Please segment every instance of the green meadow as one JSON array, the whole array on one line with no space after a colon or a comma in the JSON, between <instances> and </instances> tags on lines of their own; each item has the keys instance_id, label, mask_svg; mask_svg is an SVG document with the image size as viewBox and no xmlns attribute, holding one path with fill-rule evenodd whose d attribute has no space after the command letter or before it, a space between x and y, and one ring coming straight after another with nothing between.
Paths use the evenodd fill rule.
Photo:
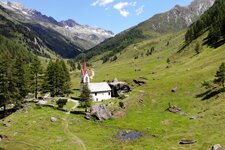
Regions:
<instances>
[{"instance_id":1,"label":"green meadow","mask_svg":"<svg viewBox=\"0 0 225 150\"><path fill-rule=\"evenodd\" d=\"M49 108L39 108L33 104L26 110L22 110L11 115L0 121L1 124L8 123L9 127L0 126L0 134L7 135L8 139L0 141L0 147L4 149L55 149L100 150L104 149L111 150L128 150L133 149L142 150L156 150L160 149L171 150L191 150L196 149L203 150L210 149L212 145L218 144L225 145L224 141L225 127L224 129L225 119L225 94L221 93L202 101L204 96L197 96L207 91L202 85L203 81L213 80L217 70L225 58L225 45L215 49L205 45L202 46L200 54L196 54L195 49L196 40L193 43L181 50L184 43L184 38L185 31L170 34L157 38L130 45L120 53L117 54L118 60L102 64L99 56L91 60L95 74L93 82L110 81L116 78L121 81L126 81L132 88L132 92L129 93L129 97L122 101L129 102L125 109L120 109L125 115L105 121L86 120L82 115L68 114L67 113ZM143 137L133 140L126 140L122 141L117 138L117 133L122 130L133 130L142 133ZM79 88L80 75L79 71L71 72L72 86L74 93L70 96L79 97L79 91L75 90ZM177 114L166 111L169 105L175 105L183 110L186 114ZM140 76L147 79L146 83L142 86L134 85L133 79L140 80ZM180 145L179 143L182 139L198 141L194 144L188 145ZM119 107L119 99L114 99L103 103L115 102L114 107ZM153 47L155 50L152 55L146 56L147 51ZM192 116L201 116L203 117L193 120L188 119ZM54 122L49 121L51 117L56 117L58 121ZM202 44L205 34L197 40ZM74 103L68 103L67 109L71 109ZM178 87L176 92L170 92L174 87ZM104 52L101 56L105 56ZM139 102L143 99L143 103Z\"/></svg>"}]
</instances>

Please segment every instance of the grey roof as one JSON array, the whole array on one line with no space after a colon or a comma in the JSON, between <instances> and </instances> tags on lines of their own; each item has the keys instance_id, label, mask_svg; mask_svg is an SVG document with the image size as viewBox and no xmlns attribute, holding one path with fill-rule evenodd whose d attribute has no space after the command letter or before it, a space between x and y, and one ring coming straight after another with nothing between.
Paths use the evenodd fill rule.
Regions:
<instances>
[{"instance_id":1,"label":"grey roof","mask_svg":"<svg viewBox=\"0 0 225 150\"><path fill-rule=\"evenodd\" d=\"M92 93L95 92L100 92L111 91L111 89L107 82L103 82L99 83L90 83L89 82L88 87Z\"/></svg>"}]
</instances>

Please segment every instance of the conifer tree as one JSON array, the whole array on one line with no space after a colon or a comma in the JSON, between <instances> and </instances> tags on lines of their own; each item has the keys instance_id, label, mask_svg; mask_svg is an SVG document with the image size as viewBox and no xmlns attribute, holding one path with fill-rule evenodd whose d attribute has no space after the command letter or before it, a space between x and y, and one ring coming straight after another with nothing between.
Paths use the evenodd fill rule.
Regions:
<instances>
[{"instance_id":1,"label":"conifer tree","mask_svg":"<svg viewBox=\"0 0 225 150\"><path fill-rule=\"evenodd\" d=\"M12 74L12 58L9 52L3 52L0 56L0 106L3 106L4 108L4 116L5 114L6 105L15 100L16 94L17 96L17 91L14 78Z\"/></svg>"},{"instance_id":2,"label":"conifer tree","mask_svg":"<svg viewBox=\"0 0 225 150\"><path fill-rule=\"evenodd\" d=\"M83 103L83 107L85 107L87 111L88 106L89 108L91 106L91 102L92 98L91 99L90 91L87 85L83 85L80 97L80 101Z\"/></svg>"},{"instance_id":3,"label":"conifer tree","mask_svg":"<svg viewBox=\"0 0 225 150\"><path fill-rule=\"evenodd\" d=\"M14 81L16 85L17 90L18 88L18 92L17 96L18 100L22 100L27 95L28 91L27 80L28 82L27 78L28 79L25 75L25 65L24 65L25 63L20 55L18 55L15 59L12 70L15 81Z\"/></svg>"},{"instance_id":4,"label":"conifer tree","mask_svg":"<svg viewBox=\"0 0 225 150\"><path fill-rule=\"evenodd\" d=\"M50 61L47 67L47 69L45 75L45 81L43 87L45 90L45 92L49 91L53 97L57 95L59 95L68 94L70 91L70 75L68 70L63 60L56 60L56 62L54 62Z\"/></svg>"},{"instance_id":5,"label":"conifer tree","mask_svg":"<svg viewBox=\"0 0 225 150\"><path fill-rule=\"evenodd\" d=\"M223 62L220 66L218 71L217 72L215 76L216 78L214 81L214 83L218 84L223 86L224 89L225 75L225 63Z\"/></svg>"},{"instance_id":6,"label":"conifer tree","mask_svg":"<svg viewBox=\"0 0 225 150\"><path fill-rule=\"evenodd\" d=\"M35 94L35 98L37 98L38 91L39 87L39 83L38 82L40 81L39 77L42 72L41 63L37 56L35 56L32 61L31 64L31 80L33 81L32 84L32 92L33 90Z\"/></svg>"}]
</instances>

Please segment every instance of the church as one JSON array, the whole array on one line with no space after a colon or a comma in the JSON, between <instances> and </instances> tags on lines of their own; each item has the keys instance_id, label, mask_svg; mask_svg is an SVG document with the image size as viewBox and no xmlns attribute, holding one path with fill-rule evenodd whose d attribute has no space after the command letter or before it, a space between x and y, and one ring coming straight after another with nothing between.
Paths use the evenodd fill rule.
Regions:
<instances>
[{"instance_id":1,"label":"church","mask_svg":"<svg viewBox=\"0 0 225 150\"><path fill-rule=\"evenodd\" d=\"M88 73L88 69L87 66L86 61L84 61L81 71L81 81L80 83L82 88L83 85L87 85L91 93L92 99L95 102L111 99L112 98L111 93L112 95L112 91L110 87L107 82L93 83L90 82L90 77Z\"/></svg>"}]
</instances>

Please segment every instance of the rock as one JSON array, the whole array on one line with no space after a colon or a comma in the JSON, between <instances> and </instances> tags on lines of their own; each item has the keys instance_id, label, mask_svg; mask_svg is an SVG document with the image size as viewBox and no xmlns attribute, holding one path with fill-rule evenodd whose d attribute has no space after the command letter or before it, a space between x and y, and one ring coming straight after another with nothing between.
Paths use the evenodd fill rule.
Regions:
<instances>
[{"instance_id":1,"label":"rock","mask_svg":"<svg viewBox=\"0 0 225 150\"><path fill-rule=\"evenodd\" d=\"M173 93L177 92L178 88L179 87L175 87L171 89L171 92L175 92Z\"/></svg>"},{"instance_id":2,"label":"rock","mask_svg":"<svg viewBox=\"0 0 225 150\"><path fill-rule=\"evenodd\" d=\"M167 111L175 113L177 113L181 111L181 108L180 108L176 106L170 106L167 110Z\"/></svg>"},{"instance_id":3,"label":"rock","mask_svg":"<svg viewBox=\"0 0 225 150\"><path fill-rule=\"evenodd\" d=\"M33 101L31 102L37 103L40 101L38 99L34 99L30 101Z\"/></svg>"},{"instance_id":4,"label":"rock","mask_svg":"<svg viewBox=\"0 0 225 150\"><path fill-rule=\"evenodd\" d=\"M138 85L140 86L144 84L146 84L146 82L144 81L135 80L134 78L133 82Z\"/></svg>"},{"instance_id":5,"label":"rock","mask_svg":"<svg viewBox=\"0 0 225 150\"><path fill-rule=\"evenodd\" d=\"M141 93L145 93L145 91L141 90L138 91Z\"/></svg>"},{"instance_id":6,"label":"rock","mask_svg":"<svg viewBox=\"0 0 225 150\"><path fill-rule=\"evenodd\" d=\"M11 119L8 120L9 123L14 121Z\"/></svg>"},{"instance_id":7,"label":"rock","mask_svg":"<svg viewBox=\"0 0 225 150\"><path fill-rule=\"evenodd\" d=\"M212 146L211 150L222 150L224 148L219 144L215 144L217 145Z\"/></svg>"},{"instance_id":8,"label":"rock","mask_svg":"<svg viewBox=\"0 0 225 150\"><path fill-rule=\"evenodd\" d=\"M90 112L91 116L95 117L99 120L106 120L111 118L112 117L111 112L107 109L105 105L101 104L97 104L93 106L92 106L90 110L91 114Z\"/></svg>"},{"instance_id":9,"label":"rock","mask_svg":"<svg viewBox=\"0 0 225 150\"><path fill-rule=\"evenodd\" d=\"M191 120L195 120L196 119L203 118L203 116L192 116L188 118Z\"/></svg>"},{"instance_id":10,"label":"rock","mask_svg":"<svg viewBox=\"0 0 225 150\"><path fill-rule=\"evenodd\" d=\"M182 140L178 143L181 144L194 144L198 141L190 140Z\"/></svg>"},{"instance_id":11,"label":"rock","mask_svg":"<svg viewBox=\"0 0 225 150\"><path fill-rule=\"evenodd\" d=\"M92 119L91 118L91 117L90 113L86 113L85 117L84 118L88 120Z\"/></svg>"},{"instance_id":12,"label":"rock","mask_svg":"<svg viewBox=\"0 0 225 150\"><path fill-rule=\"evenodd\" d=\"M8 139L9 138L5 135L0 135L0 141Z\"/></svg>"},{"instance_id":13,"label":"rock","mask_svg":"<svg viewBox=\"0 0 225 150\"><path fill-rule=\"evenodd\" d=\"M53 117L50 118L51 122L56 122L57 120L57 118Z\"/></svg>"},{"instance_id":14,"label":"rock","mask_svg":"<svg viewBox=\"0 0 225 150\"><path fill-rule=\"evenodd\" d=\"M135 72L140 72L142 70L138 68L139 69L135 69Z\"/></svg>"},{"instance_id":15,"label":"rock","mask_svg":"<svg viewBox=\"0 0 225 150\"><path fill-rule=\"evenodd\" d=\"M48 93L44 95L43 99L46 99L50 97L50 93Z\"/></svg>"},{"instance_id":16,"label":"rock","mask_svg":"<svg viewBox=\"0 0 225 150\"><path fill-rule=\"evenodd\" d=\"M37 104L41 106L44 105L48 105L48 102L43 100L39 100Z\"/></svg>"},{"instance_id":17,"label":"rock","mask_svg":"<svg viewBox=\"0 0 225 150\"><path fill-rule=\"evenodd\" d=\"M4 123L3 126L5 127L9 127L11 125L9 124Z\"/></svg>"}]
</instances>

